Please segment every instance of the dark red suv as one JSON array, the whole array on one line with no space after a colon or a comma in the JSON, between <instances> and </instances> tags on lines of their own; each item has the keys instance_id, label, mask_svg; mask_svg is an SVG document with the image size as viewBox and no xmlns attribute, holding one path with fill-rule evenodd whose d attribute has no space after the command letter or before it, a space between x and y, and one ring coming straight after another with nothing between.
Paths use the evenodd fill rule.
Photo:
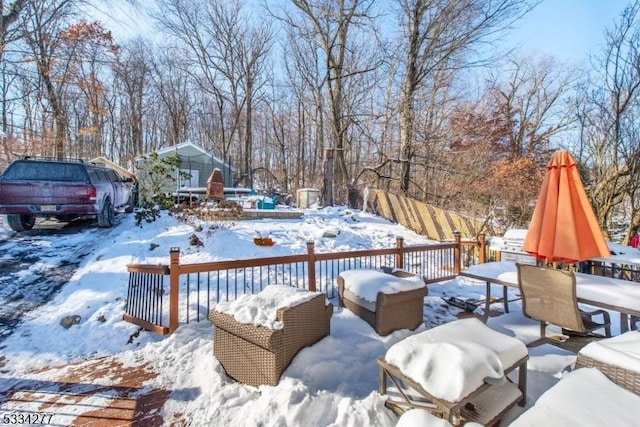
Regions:
<instances>
[{"instance_id":1,"label":"dark red suv","mask_svg":"<svg viewBox=\"0 0 640 427\"><path fill-rule=\"evenodd\" d=\"M110 169L81 161L68 161L29 159L22 159L12 162L0 177L0 214L6 214L8 225L15 231L29 230L34 226L36 217L53 218L63 221L69 221L79 217L96 217L100 227L112 227L115 211L121 209L131 213L135 203L131 180L121 178Z\"/></svg>"}]
</instances>

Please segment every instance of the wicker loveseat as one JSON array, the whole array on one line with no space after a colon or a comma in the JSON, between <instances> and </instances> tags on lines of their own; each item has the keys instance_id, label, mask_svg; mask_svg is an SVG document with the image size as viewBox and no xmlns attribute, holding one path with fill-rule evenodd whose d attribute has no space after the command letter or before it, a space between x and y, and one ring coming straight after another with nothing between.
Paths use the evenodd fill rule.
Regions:
<instances>
[{"instance_id":1,"label":"wicker loveseat","mask_svg":"<svg viewBox=\"0 0 640 427\"><path fill-rule=\"evenodd\" d=\"M406 271L384 268L380 270L347 270L341 273L337 278L340 306L346 308L367 322L380 336L385 336L398 329L415 329L423 323L423 315L424 299L428 292L426 285L416 276ZM360 280L360 277L371 278L370 286L374 291L377 285L382 287L373 298L364 297L350 286L349 281ZM394 284L405 283L394 287L393 291L385 290L385 276L389 282Z\"/></svg>"},{"instance_id":2,"label":"wicker loveseat","mask_svg":"<svg viewBox=\"0 0 640 427\"><path fill-rule=\"evenodd\" d=\"M629 331L621 335L592 342L583 348L578 352L575 368L579 368L590 367L598 369L616 384L628 390L637 395L640 395L640 332L636 330Z\"/></svg>"},{"instance_id":3,"label":"wicker loveseat","mask_svg":"<svg viewBox=\"0 0 640 427\"><path fill-rule=\"evenodd\" d=\"M277 385L282 374L294 357L302 348L314 344L330 333L330 321L333 311L332 303L326 304L324 294L316 293L311 299L292 307L277 308L277 320L283 327L279 329L238 322L232 315L215 309L210 312L209 319L214 325L214 355L219 361L228 375L238 381L252 386L267 385Z\"/></svg>"},{"instance_id":4,"label":"wicker loveseat","mask_svg":"<svg viewBox=\"0 0 640 427\"><path fill-rule=\"evenodd\" d=\"M638 426L638 407L640 407L640 396L630 392L616 384L596 368L583 367L567 373L555 384L539 396L533 405L525 411L508 426L513 427L564 426L596 427L609 426Z\"/></svg>"}]
</instances>

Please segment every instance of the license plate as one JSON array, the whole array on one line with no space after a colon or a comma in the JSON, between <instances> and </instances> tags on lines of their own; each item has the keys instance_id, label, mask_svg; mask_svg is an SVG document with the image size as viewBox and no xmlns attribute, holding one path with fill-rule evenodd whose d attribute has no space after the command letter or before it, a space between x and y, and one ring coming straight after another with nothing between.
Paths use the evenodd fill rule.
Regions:
<instances>
[{"instance_id":1,"label":"license plate","mask_svg":"<svg viewBox=\"0 0 640 427\"><path fill-rule=\"evenodd\" d=\"M56 205L41 205L40 210L43 211L56 211Z\"/></svg>"}]
</instances>

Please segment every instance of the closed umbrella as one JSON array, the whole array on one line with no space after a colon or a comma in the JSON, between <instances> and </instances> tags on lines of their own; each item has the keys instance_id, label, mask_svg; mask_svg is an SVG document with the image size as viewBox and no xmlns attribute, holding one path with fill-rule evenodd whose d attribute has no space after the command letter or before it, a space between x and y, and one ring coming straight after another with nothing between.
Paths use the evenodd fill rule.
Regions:
<instances>
[{"instance_id":1,"label":"closed umbrella","mask_svg":"<svg viewBox=\"0 0 640 427\"><path fill-rule=\"evenodd\" d=\"M553 155L548 165L529 228L523 244L523 250L544 261L573 263L596 257L609 257L610 252L596 218L579 175L576 163L568 150L558 150Z\"/></svg>"}]
</instances>

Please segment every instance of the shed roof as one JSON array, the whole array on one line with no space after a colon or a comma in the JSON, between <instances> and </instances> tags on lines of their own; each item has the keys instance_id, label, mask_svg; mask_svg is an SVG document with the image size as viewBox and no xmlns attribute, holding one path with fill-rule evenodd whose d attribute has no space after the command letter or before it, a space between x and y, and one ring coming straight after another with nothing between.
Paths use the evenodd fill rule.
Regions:
<instances>
[{"instance_id":1,"label":"shed roof","mask_svg":"<svg viewBox=\"0 0 640 427\"><path fill-rule=\"evenodd\" d=\"M231 166L216 156L195 144L188 142L184 142L176 145L159 149L154 152L161 157L175 153L182 157L194 158L203 161L212 159L229 168L236 169L232 166ZM145 157L149 154L141 156Z\"/></svg>"}]
</instances>

